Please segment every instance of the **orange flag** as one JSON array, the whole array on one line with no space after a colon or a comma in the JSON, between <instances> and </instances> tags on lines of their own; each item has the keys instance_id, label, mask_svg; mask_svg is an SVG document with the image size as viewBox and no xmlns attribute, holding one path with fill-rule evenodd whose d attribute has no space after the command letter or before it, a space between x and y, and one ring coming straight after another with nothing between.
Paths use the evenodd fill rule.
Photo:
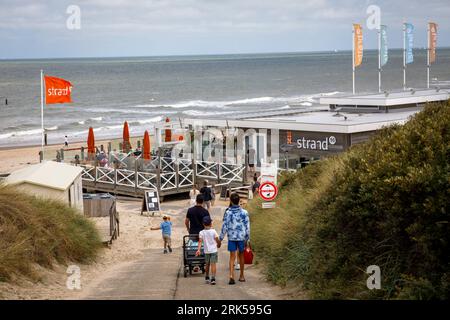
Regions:
<instances>
[{"instance_id":1,"label":"orange flag","mask_svg":"<svg viewBox=\"0 0 450 320\"><path fill-rule=\"evenodd\" d=\"M44 76L45 86L45 104L72 103L71 94L72 88L72 84L68 81L63 79L49 76Z\"/></svg>"},{"instance_id":2,"label":"orange flag","mask_svg":"<svg viewBox=\"0 0 450 320\"><path fill-rule=\"evenodd\" d=\"M355 24L353 25L354 29L354 66L357 67L361 65L362 64L363 54L363 35L362 28L360 24Z\"/></svg>"},{"instance_id":3,"label":"orange flag","mask_svg":"<svg viewBox=\"0 0 450 320\"><path fill-rule=\"evenodd\" d=\"M430 22L429 25L429 40L430 60L430 64L435 62L436 61L436 57L437 37L437 24L435 23Z\"/></svg>"}]
</instances>

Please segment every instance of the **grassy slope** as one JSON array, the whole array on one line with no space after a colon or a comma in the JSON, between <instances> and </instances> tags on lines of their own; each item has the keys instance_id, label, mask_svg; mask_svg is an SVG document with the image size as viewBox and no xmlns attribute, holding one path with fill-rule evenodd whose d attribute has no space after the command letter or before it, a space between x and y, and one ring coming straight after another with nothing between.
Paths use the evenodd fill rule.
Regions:
<instances>
[{"instance_id":1,"label":"grassy slope","mask_svg":"<svg viewBox=\"0 0 450 320\"><path fill-rule=\"evenodd\" d=\"M312 298L383 298L448 299L450 290L450 220L450 103L430 105L402 127L396 126L384 129L367 143L353 148L342 155L322 161L281 179L282 189L277 201L281 207L273 210L261 210L259 200L251 203L252 234L253 244L261 261L265 264L268 278L277 283L295 282L307 289ZM366 268L373 264L381 266L382 275L382 290L369 291L366 287Z\"/></svg>"},{"instance_id":2,"label":"grassy slope","mask_svg":"<svg viewBox=\"0 0 450 320\"><path fill-rule=\"evenodd\" d=\"M102 245L95 225L71 208L59 202L44 200L23 194L9 187L0 186L0 281L8 281L20 276L25 276L36 280L40 277L33 269L33 263L50 268L55 261L59 263L74 262L83 263L93 261Z\"/></svg>"}]
</instances>

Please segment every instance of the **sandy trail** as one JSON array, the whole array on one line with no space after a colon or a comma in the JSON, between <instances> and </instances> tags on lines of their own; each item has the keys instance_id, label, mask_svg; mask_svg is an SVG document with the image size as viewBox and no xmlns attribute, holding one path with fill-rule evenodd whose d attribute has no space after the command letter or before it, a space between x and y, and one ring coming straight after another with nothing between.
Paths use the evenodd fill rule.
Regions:
<instances>
[{"instance_id":1,"label":"sandy trail","mask_svg":"<svg viewBox=\"0 0 450 320\"><path fill-rule=\"evenodd\" d=\"M162 205L164 212L169 214L174 225L172 238L174 250L172 254L163 254L161 236L160 231L154 232L145 239L151 244L141 251L141 257L132 261L118 265L106 271L81 294L77 298L84 299L216 299L248 300L253 299L282 299L287 297L286 292L266 282L258 269L254 266L248 266L246 272L247 283L238 283L233 286L228 285L228 253L225 246L220 249L220 254L216 286L205 284L204 277L201 272L183 278L182 243L182 237L185 233L184 221L187 201L178 201ZM220 223L225 207L223 202L221 206L215 206L212 211L212 217L217 222L215 228L220 232ZM161 218L150 218L150 223L156 225Z\"/></svg>"}]
</instances>

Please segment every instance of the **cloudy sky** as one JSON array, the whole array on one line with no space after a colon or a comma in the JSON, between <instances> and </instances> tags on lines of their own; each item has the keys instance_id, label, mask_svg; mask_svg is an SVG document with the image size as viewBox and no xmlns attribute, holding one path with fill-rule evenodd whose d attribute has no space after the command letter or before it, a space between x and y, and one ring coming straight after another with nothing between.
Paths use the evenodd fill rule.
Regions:
<instances>
[{"instance_id":1,"label":"cloudy sky","mask_svg":"<svg viewBox=\"0 0 450 320\"><path fill-rule=\"evenodd\" d=\"M113 56L139 56L238 53L318 51L351 49L351 23L363 23L366 49L376 47L376 32L367 30L366 23L366 8L373 3L381 7L382 13L382 23L389 26L389 47L402 47L402 23L405 18L416 26L416 47L426 46L426 23L433 20L439 24L438 46L450 46L450 0L383 0L377 1L355 0L125 0L0 0L0 58L98 57ZM69 30L65 24L70 15L65 12L70 5L77 5L81 10L81 30Z\"/></svg>"}]
</instances>

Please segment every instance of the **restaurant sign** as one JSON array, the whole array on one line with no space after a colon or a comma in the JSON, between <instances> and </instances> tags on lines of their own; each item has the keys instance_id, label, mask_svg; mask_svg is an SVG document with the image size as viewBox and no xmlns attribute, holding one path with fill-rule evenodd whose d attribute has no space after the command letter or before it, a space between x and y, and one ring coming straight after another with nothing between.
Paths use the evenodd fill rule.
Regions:
<instances>
[{"instance_id":1,"label":"restaurant sign","mask_svg":"<svg viewBox=\"0 0 450 320\"><path fill-rule=\"evenodd\" d=\"M297 148L300 149L313 150L328 151L330 146L331 145L335 145L337 141L335 136L330 136L323 139L316 140L314 139L308 139L304 137L297 139Z\"/></svg>"}]
</instances>

